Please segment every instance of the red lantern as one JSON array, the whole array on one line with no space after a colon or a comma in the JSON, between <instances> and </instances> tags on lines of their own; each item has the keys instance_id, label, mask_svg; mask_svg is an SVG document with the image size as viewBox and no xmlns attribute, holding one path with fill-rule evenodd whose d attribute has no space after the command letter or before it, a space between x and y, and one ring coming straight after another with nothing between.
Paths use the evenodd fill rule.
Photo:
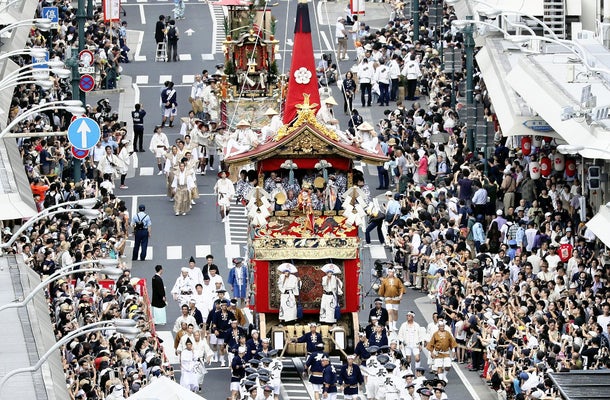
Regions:
<instances>
[{"instance_id":1,"label":"red lantern","mask_svg":"<svg viewBox=\"0 0 610 400\"><path fill-rule=\"evenodd\" d=\"M575 159L571 158L567 158L565 162L565 166L566 174L569 177L574 177L576 173L576 164Z\"/></svg>"},{"instance_id":2,"label":"red lantern","mask_svg":"<svg viewBox=\"0 0 610 400\"><path fill-rule=\"evenodd\" d=\"M551 174L552 166L551 159L545 156L546 157L541 158L540 162L540 166L541 174L543 177L547 177Z\"/></svg>"},{"instance_id":3,"label":"red lantern","mask_svg":"<svg viewBox=\"0 0 610 400\"><path fill-rule=\"evenodd\" d=\"M521 146L522 152L524 156L528 156L531 152L532 144L532 140L531 136L523 136L521 139Z\"/></svg>"}]
</instances>

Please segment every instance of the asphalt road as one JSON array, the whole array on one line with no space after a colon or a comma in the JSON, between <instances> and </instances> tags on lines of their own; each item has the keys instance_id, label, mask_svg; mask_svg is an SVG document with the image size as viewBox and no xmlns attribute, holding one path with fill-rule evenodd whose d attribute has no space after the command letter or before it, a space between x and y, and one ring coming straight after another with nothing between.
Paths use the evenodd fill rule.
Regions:
<instances>
[{"instance_id":1,"label":"asphalt road","mask_svg":"<svg viewBox=\"0 0 610 400\"><path fill-rule=\"evenodd\" d=\"M149 255L147 260L132 263L132 275L151 279L156 264L163 264L165 285L168 293L181 269L192 255L196 258L198 267L202 265L206 254L213 254L224 278L229 274L225 259L242 250L221 222L217 214L212 189L216 181L216 174L198 176L197 183L201 197L187 216L174 216L172 205L166 196L165 178L157 175L154 158L150 152L139 153L140 166L136 177L127 180L128 190L117 190L134 214L138 204L145 204L153 224L152 236L149 243ZM141 102L147 113L145 120L145 148L149 143L153 127L161 121L159 98L163 80L174 80L178 91L179 115L186 116L192 76L204 69L215 71L214 65L223 62L222 54L215 53L214 31L222 21L213 22L212 11L208 4L197 1L186 2L186 19L176 22L181 34L178 51L181 61L169 63L155 62L154 26L160 15L169 15L174 6L172 2L152 0L129 0L123 3L130 30L141 31L141 41L136 47L138 61L123 65L123 74L131 76L136 86L136 97L133 102ZM310 11L315 32L312 36L314 48L326 53L331 52L336 16L341 14L341 5L334 3L315 3L310 3ZM290 67L291 43L296 4L281 0L273 9L273 14L278 18L276 36L280 41L280 59L277 66L286 70ZM213 368L206 376L203 394L207 399L221 399L228 395L229 369ZM450 398L469 399L491 399L491 394L474 374L465 372L481 394L473 396L458 378L455 372L450 372ZM410 290L401 305L401 321L407 310L415 310L418 322L424 326L432 311L424 302L414 303L422 294ZM371 255L371 248L363 251L363 273L362 284L367 292L371 283L368 271L374 260L384 253L377 247ZM178 304L170 299L167 311L169 325L158 328L164 338L168 338L174 320L179 314ZM386 20L385 5L378 5L367 21L372 27L382 27ZM366 120L375 123L382 119L384 108L374 106L360 111ZM374 295L365 298L360 321L366 321ZM179 127L164 129L171 143L179 137ZM340 62L339 67L342 75L346 72L353 62ZM371 188L377 187L377 177L368 175L368 181ZM341 94L334 86L333 95L341 104ZM337 113L343 125L347 127L347 116ZM172 352L172 344L166 342L168 353ZM376 170L371 167L364 170L367 174ZM355 54L350 44L350 56Z\"/></svg>"}]
</instances>

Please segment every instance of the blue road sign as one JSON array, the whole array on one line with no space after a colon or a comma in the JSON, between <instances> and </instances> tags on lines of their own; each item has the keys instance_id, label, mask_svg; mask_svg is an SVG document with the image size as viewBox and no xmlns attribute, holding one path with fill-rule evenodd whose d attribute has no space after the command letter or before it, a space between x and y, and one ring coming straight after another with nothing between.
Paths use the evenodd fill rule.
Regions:
<instances>
[{"instance_id":1,"label":"blue road sign","mask_svg":"<svg viewBox=\"0 0 610 400\"><path fill-rule=\"evenodd\" d=\"M101 139L101 130L97 122L90 118L82 117L74 120L68 127L68 140L72 146L78 149L89 149L95 146L95 144Z\"/></svg>"},{"instance_id":2,"label":"blue road sign","mask_svg":"<svg viewBox=\"0 0 610 400\"><path fill-rule=\"evenodd\" d=\"M45 50L45 56L43 57L38 57L32 56L32 68L37 69L47 69L49 65L44 62L49 61L49 52Z\"/></svg>"},{"instance_id":3,"label":"blue road sign","mask_svg":"<svg viewBox=\"0 0 610 400\"><path fill-rule=\"evenodd\" d=\"M51 27L53 28L57 28L58 26L59 16L58 11L58 7L43 7L42 10L42 18L50 19L51 23Z\"/></svg>"}]
</instances>

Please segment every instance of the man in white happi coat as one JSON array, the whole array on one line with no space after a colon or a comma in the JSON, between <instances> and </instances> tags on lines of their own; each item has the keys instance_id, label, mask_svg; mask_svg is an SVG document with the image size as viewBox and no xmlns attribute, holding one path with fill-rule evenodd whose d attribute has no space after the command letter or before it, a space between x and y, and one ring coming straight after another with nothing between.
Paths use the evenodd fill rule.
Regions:
<instances>
[{"instance_id":1,"label":"man in white happi coat","mask_svg":"<svg viewBox=\"0 0 610 400\"><path fill-rule=\"evenodd\" d=\"M181 122L180 135L183 137L191 131L196 125L196 123L197 119L195 114L192 110L190 111L189 112L188 117L181 118L182 124Z\"/></svg>"},{"instance_id":2,"label":"man in white happi coat","mask_svg":"<svg viewBox=\"0 0 610 400\"><path fill-rule=\"evenodd\" d=\"M210 120L217 120L219 115L218 110L219 103L216 94L217 87L215 79L212 78L208 80L208 85L204 88L202 97L204 106L204 112L208 113L210 117Z\"/></svg>"},{"instance_id":3,"label":"man in white happi coat","mask_svg":"<svg viewBox=\"0 0 610 400\"><path fill-rule=\"evenodd\" d=\"M229 137L226 144L224 152L224 157L227 158L234 155L246 152L258 146L258 138L255 132L251 130L249 121L242 120L237 123L236 128L233 132L229 133Z\"/></svg>"},{"instance_id":4,"label":"man in white happi coat","mask_svg":"<svg viewBox=\"0 0 610 400\"><path fill-rule=\"evenodd\" d=\"M171 291L171 293L175 301L177 301L180 306L187 304L195 290L195 283L193 279L189 276L189 268L183 267L181 270L181 275L177 279Z\"/></svg>"},{"instance_id":5,"label":"man in white happi coat","mask_svg":"<svg viewBox=\"0 0 610 400\"><path fill-rule=\"evenodd\" d=\"M279 115L279 113L272 108L268 108L265 114L269 119L268 124L262 127L259 139L259 143L265 143L270 140L276 135L278 131L283 125L282 121Z\"/></svg>"},{"instance_id":6,"label":"man in white happi coat","mask_svg":"<svg viewBox=\"0 0 610 400\"><path fill-rule=\"evenodd\" d=\"M163 175L164 158L166 154L170 147L168 139L166 135L162 130L161 126L156 126L150 142L149 149L155 156L157 164L158 170L158 175Z\"/></svg>"},{"instance_id":7,"label":"man in white happi coat","mask_svg":"<svg viewBox=\"0 0 610 400\"><path fill-rule=\"evenodd\" d=\"M415 360L415 366L416 368L420 367L420 357L421 347L424 339L420 325L413 320L415 315L413 311L409 311L407 314L407 321L402 324L398 332L398 338L402 346L402 353L406 358L410 368L411 362L411 356L414 356Z\"/></svg>"},{"instance_id":8,"label":"man in white happi coat","mask_svg":"<svg viewBox=\"0 0 610 400\"><path fill-rule=\"evenodd\" d=\"M203 284L204 281L203 276L201 269L196 267L196 262L193 256L191 256L189 260L189 266L188 264L189 273L188 271L189 276L193 279L194 283L194 286L199 283L199 284Z\"/></svg>"},{"instance_id":9,"label":"man in white happi coat","mask_svg":"<svg viewBox=\"0 0 610 400\"><path fill-rule=\"evenodd\" d=\"M219 209L220 217L224 223L230 212L230 208L233 198L235 195L235 189L232 182L228 178L229 173L226 171L221 171L219 174L220 179L216 183L214 187L214 192L217 197L217 202Z\"/></svg>"}]
</instances>

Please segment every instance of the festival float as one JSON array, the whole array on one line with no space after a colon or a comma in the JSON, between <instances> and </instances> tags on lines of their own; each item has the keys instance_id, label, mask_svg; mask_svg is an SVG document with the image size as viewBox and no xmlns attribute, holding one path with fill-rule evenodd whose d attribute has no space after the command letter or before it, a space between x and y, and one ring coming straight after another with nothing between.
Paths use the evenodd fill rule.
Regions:
<instances>
[{"instance_id":1,"label":"festival float","mask_svg":"<svg viewBox=\"0 0 610 400\"><path fill-rule=\"evenodd\" d=\"M341 139L340 133L318 121L316 115L320 102L311 37L308 3L298 2L293 54L285 102L282 108L283 125L269 141L258 145L253 149L226 157L225 163L233 171L253 168L260 183L252 189L245 200L249 222L248 263L252 277L250 307L263 337L271 337L274 346L286 354L301 355L305 353L304 344L291 343L290 339L309 331L306 327L307 322L318 322L323 289L321 284L325 266L331 265L338 270L337 278L343 283L343 294L337 297L341 316L335 324L322 325L320 329L324 339L326 351L333 352L350 351L355 346L359 324L358 317L361 300L359 278L361 270L359 229L366 227L365 194L354 181L356 161L372 165L382 165L387 159L381 151L371 152ZM278 288L279 270L288 265L299 281L300 294L296 300L301 307L303 315L295 321L280 321L279 317L281 293ZM313 209L309 201L317 192L337 196L322 209ZM270 179L278 183L274 191L265 190L264 182ZM284 207L289 200L295 203L294 207Z\"/></svg>"},{"instance_id":2,"label":"festival float","mask_svg":"<svg viewBox=\"0 0 610 400\"><path fill-rule=\"evenodd\" d=\"M279 109L284 101L286 78L278 74L277 56L279 48L279 42L275 37L276 20L268 7L270 3L241 0L222 0L214 4L226 7L227 14L224 20L225 39L222 48L224 55L224 69L220 84L220 114L222 126L229 126L234 119L247 118L251 123L253 129L260 129L265 123L264 111L269 108Z\"/></svg>"}]
</instances>

